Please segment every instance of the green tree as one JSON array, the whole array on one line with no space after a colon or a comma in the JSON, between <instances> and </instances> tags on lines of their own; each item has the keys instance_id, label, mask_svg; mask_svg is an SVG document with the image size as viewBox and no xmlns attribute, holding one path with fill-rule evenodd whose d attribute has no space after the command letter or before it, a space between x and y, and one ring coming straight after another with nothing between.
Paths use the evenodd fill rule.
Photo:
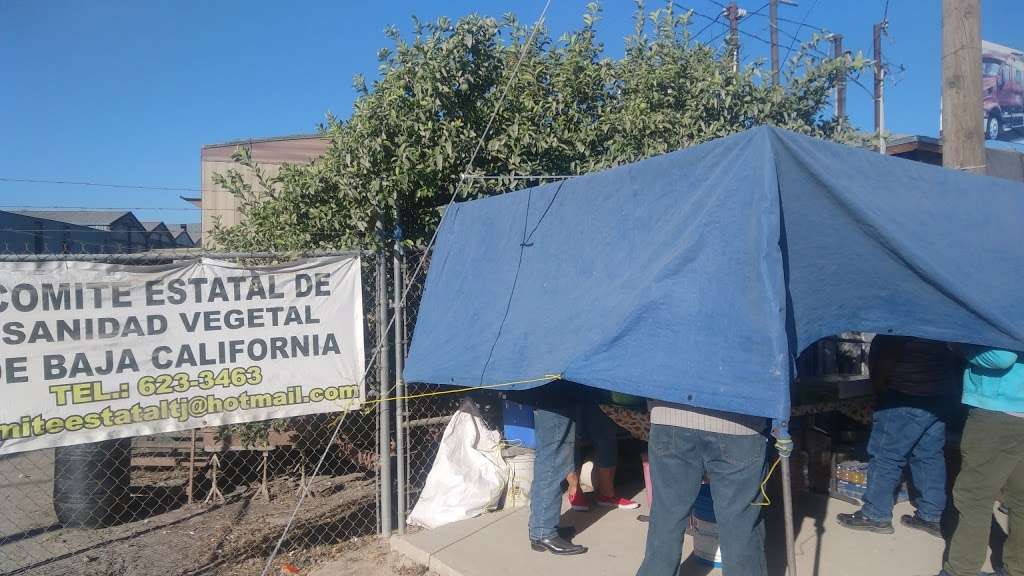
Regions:
<instances>
[{"instance_id":1,"label":"green tree","mask_svg":"<svg viewBox=\"0 0 1024 576\"><path fill-rule=\"evenodd\" d=\"M578 174L633 161L766 124L839 141L858 138L843 120L835 121L825 115L831 92L840 71L858 73L866 63L860 56L839 61L814 56L821 38L812 38L786 66L786 80L780 88L767 82L763 62L753 62L734 73L730 54L692 40L689 34L690 12L679 13L671 2L650 13L637 1L634 31L627 39L623 58L609 59L595 36L601 7L590 3L579 29L554 40L543 30L531 39L530 29L510 14L498 19L474 15L425 23L413 17L413 32L407 40L394 27L386 32L393 46L379 51L379 78L369 86L361 76L354 79L359 96L347 121L330 116L320 130L331 138L328 152L308 166L285 166L277 176L267 178L242 150L236 161L257 174L255 184L247 184L238 169L219 176L217 181L240 199L244 222L229 228L218 227L212 237L219 247L240 250L300 250L338 248L373 248L390 242L397 225L407 246L423 246L439 222L441 210L456 189L463 199L479 198L536 183L512 178L466 179L462 172L478 144L506 84L509 91L472 166L472 175Z\"/></svg>"}]
</instances>

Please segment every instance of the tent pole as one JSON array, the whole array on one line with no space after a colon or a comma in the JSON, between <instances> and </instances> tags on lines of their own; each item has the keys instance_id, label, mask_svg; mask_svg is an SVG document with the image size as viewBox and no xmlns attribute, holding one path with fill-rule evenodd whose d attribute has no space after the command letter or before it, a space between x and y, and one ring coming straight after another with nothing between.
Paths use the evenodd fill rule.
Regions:
<instances>
[{"instance_id":1,"label":"tent pole","mask_svg":"<svg viewBox=\"0 0 1024 576\"><path fill-rule=\"evenodd\" d=\"M786 552L787 556L788 576L797 576L797 572L795 562L795 551L793 510L790 469L790 460L789 456L781 457L781 468L783 488L783 500L785 524Z\"/></svg>"},{"instance_id":2,"label":"tent pole","mask_svg":"<svg viewBox=\"0 0 1024 576\"><path fill-rule=\"evenodd\" d=\"M795 544L791 480L790 457L793 451L793 442L789 434L787 421L777 421L773 427L773 432L776 438L776 448L780 457L784 517L784 521L787 567L787 576L797 576L797 572L795 560Z\"/></svg>"}]
</instances>

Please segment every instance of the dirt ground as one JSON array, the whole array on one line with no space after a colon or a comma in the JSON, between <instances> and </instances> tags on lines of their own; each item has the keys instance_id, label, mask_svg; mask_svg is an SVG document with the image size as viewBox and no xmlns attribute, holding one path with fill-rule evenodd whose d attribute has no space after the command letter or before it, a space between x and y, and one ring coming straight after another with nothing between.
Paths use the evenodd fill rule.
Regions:
<instances>
[{"instance_id":1,"label":"dirt ground","mask_svg":"<svg viewBox=\"0 0 1024 576\"><path fill-rule=\"evenodd\" d=\"M180 505L181 479L172 478L165 487L153 481L145 482L147 494L133 488L134 496L154 503L169 502L166 510L151 510L139 519L105 529L67 529L58 525L52 506L52 451L40 451L0 460L0 575L55 576L189 576L193 575L240 576L261 573L264 559L278 539L296 504L298 478L282 477L269 482L270 502L257 496L254 484L232 487L224 503ZM317 478L294 524L281 558L307 575L309 568L337 555L349 554L347 546L366 547L364 541L351 541L352 536L375 531L375 480L370 476L361 473ZM299 548L292 543L323 543Z\"/></svg>"}]
</instances>

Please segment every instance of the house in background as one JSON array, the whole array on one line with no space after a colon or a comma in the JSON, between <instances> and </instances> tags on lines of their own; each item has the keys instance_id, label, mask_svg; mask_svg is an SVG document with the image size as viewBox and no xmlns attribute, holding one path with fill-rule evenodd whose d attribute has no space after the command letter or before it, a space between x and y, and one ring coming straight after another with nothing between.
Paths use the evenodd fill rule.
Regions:
<instances>
[{"instance_id":1,"label":"house in background","mask_svg":"<svg viewBox=\"0 0 1024 576\"><path fill-rule=\"evenodd\" d=\"M44 218L33 215L6 211L0 211L0 250L4 253L25 253L32 254L51 253L55 254L66 253L106 253L114 249L108 232L99 230L92 227Z\"/></svg>"},{"instance_id":2,"label":"house in background","mask_svg":"<svg viewBox=\"0 0 1024 576\"><path fill-rule=\"evenodd\" d=\"M175 246L179 248L193 248L201 245L201 224L180 224L168 226L174 238Z\"/></svg>"},{"instance_id":3,"label":"house in background","mask_svg":"<svg viewBox=\"0 0 1024 576\"><path fill-rule=\"evenodd\" d=\"M37 244L47 246L41 253L62 253L61 242L67 240L70 244L68 252L101 253L105 252L122 253L133 253L147 250L147 232L139 220L129 211L105 211L101 210L61 211L19 210L10 213L33 219L40 240ZM66 239L61 236L65 231L70 235Z\"/></svg>"},{"instance_id":4,"label":"house in background","mask_svg":"<svg viewBox=\"0 0 1024 576\"><path fill-rule=\"evenodd\" d=\"M0 211L0 251L21 254L54 254L71 253L80 254L133 253L162 249L191 248L197 245L190 230L199 235L200 224L177 224L173 229L162 222L141 222L129 211L60 211L20 210L16 211Z\"/></svg>"},{"instance_id":5,"label":"house in background","mask_svg":"<svg viewBox=\"0 0 1024 576\"><path fill-rule=\"evenodd\" d=\"M887 140L886 154L935 165L942 165L942 139L925 136L893 136ZM985 148L985 175L1024 182L1024 153L1009 149Z\"/></svg>"},{"instance_id":6,"label":"house in background","mask_svg":"<svg viewBox=\"0 0 1024 576\"><path fill-rule=\"evenodd\" d=\"M161 221L146 221L141 223L146 230L147 250L165 249L177 248L174 236L168 227Z\"/></svg>"},{"instance_id":7,"label":"house in background","mask_svg":"<svg viewBox=\"0 0 1024 576\"><path fill-rule=\"evenodd\" d=\"M325 152L330 142L328 137L321 135L295 135L257 139L241 140L218 144L204 145L201 150L201 180L202 198L181 198L194 204L198 200L203 210L201 238L208 241L214 228L218 222L223 226L230 226L240 223L239 202L232 194L215 183L214 174L224 174L233 169L238 171L246 182L255 184L255 176L251 171L233 161L233 155L240 149L248 149L252 159L260 166L266 177L277 176L283 164L308 164Z\"/></svg>"}]
</instances>

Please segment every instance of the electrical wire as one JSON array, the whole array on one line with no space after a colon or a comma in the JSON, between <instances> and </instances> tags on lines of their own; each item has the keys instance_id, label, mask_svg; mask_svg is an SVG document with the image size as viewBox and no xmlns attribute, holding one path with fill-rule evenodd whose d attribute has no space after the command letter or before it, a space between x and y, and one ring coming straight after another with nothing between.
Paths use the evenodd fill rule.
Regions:
<instances>
[{"instance_id":1,"label":"electrical wire","mask_svg":"<svg viewBox=\"0 0 1024 576\"><path fill-rule=\"evenodd\" d=\"M186 187L164 186L132 185L104 183L100 183L87 181L73 181L57 179L39 179L0 177L0 182L20 183L43 184L72 185L90 187L99 187L120 189L185 192L203 192L203 189Z\"/></svg>"},{"instance_id":2,"label":"electrical wire","mask_svg":"<svg viewBox=\"0 0 1024 576\"><path fill-rule=\"evenodd\" d=\"M804 26L806 21L809 16L813 11L818 3L818 0L814 0L814 1L804 16L799 27L798 26L796 34L799 34L800 29ZM796 41L795 36L788 48L785 56L783 60L788 60Z\"/></svg>"},{"instance_id":3,"label":"electrical wire","mask_svg":"<svg viewBox=\"0 0 1024 576\"><path fill-rule=\"evenodd\" d=\"M474 163L488 136L495 119L501 110L513 82L518 75L519 69L544 22L552 0L547 0L531 32L507 81L496 102L495 108L483 130L462 174L470 173ZM320 459L313 471L310 482L304 486L296 505L281 535L268 558L260 576L267 576L276 557L292 526L312 483L312 478L316 477L322 464L341 429L344 418L340 418L329 441L326 445ZM440 229L451 210L445 209L440 220L424 250L426 254L436 242ZM449 209L455 202L463 188L463 184L468 179L460 178L447 205ZM392 305L400 307L405 304L413 282L409 282L404 291L400 300ZM377 345L368 365L372 366L379 357L385 341ZM427 259L422 258L413 272L411 278L417 278ZM392 315L383 334L388 334L395 322L396 315ZM395 388L393 387L382 396L388 397Z\"/></svg>"},{"instance_id":4,"label":"electrical wire","mask_svg":"<svg viewBox=\"0 0 1024 576\"><path fill-rule=\"evenodd\" d=\"M194 212L205 211L235 211L235 208L201 208L197 207L139 206L128 207L116 206L70 206L66 205L56 206L24 205L0 205L0 209L5 210L38 211L56 212L67 211L91 211L95 210L110 211L141 211L145 210L156 211L171 211Z\"/></svg>"},{"instance_id":5,"label":"electrical wire","mask_svg":"<svg viewBox=\"0 0 1024 576\"><path fill-rule=\"evenodd\" d=\"M717 23L725 24L718 21L722 15L717 16L710 22L694 35L693 38L697 38L713 25Z\"/></svg>"}]
</instances>

